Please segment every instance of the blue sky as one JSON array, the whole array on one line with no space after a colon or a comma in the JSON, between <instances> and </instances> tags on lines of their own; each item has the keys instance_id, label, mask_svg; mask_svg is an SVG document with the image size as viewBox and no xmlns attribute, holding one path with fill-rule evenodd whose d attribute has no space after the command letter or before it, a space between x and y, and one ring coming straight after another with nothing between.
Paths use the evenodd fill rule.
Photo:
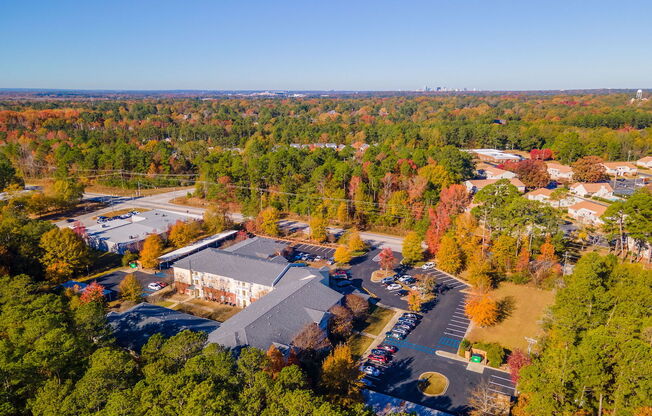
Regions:
<instances>
[{"instance_id":1,"label":"blue sky","mask_svg":"<svg viewBox=\"0 0 652 416\"><path fill-rule=\"evenodd\" d=\"M379 1L188 0L72 1L62 0L0 0L0 88L155 89L196 89L391 90L420 88L424 85L487 89L650 88L652 83L652 1L548 0L483 0Z\"/></svg>"}]
</instances>

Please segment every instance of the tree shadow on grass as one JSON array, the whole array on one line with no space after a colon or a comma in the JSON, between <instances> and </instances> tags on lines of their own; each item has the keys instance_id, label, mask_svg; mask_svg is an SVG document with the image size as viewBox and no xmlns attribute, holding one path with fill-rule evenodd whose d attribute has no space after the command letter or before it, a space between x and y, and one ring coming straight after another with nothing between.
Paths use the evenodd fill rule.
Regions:
<instances>
[{"instance_id":1,"label":"tree shadow on grass","mask_svg":"<svg viewBox=\"0 0 652 416\"><path fill-rule=\"evenodd\" d=\"M498 314L498 322L501 322L511 316L514 311L516 306L516 302L514 296L506 296L506 297L497 302Z\"/></svg>"}]
</instances>

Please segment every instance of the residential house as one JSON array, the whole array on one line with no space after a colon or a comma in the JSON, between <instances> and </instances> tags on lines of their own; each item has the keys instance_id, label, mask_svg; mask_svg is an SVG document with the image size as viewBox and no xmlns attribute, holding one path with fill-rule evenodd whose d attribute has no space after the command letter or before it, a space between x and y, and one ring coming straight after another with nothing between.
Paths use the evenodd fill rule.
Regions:
<instances>
[{"instance_id":1,"label":"residential house","mask_svg":"<svg viewBox=\"0 0 652 416\"><path fill-rule=\"evenodd\" d=\"M477 180L468 180L464 182L468 192L474 193L486 186L493 184L499 181L499 179L479 179ZM525 192L525 186L522 181L516 178L512 178L508 181L517 188L521 192Z\"/></svg>"},{"instance_id":2,"label":"residential house","mask_svg":"<svg viewBox=\"0 0 652 416\"><path fill-rule=\"evenodd\" d=\"M638 172L638 168L633 163L627 162L604 162L603 165L605 168L607 174L613 176L636 175Z\"/></svg>"},{"instance_id":3,"label":"residential house","mask_svg":"<svg viewBox=\"0 0 652 416\"><path fill-rule=\"evenodd\" d=\"M509 179L516 178L517 175L513 172L498 168L494 166L488 165L484 165L479 168L478 172L487 179Z\"/></svg>"},{"instance_id":4,"label":"residential house","mask_svg":"<svg viewBox=\"0 0 652 416\"><path fill-rule=\"evenodd\" d=\"M573 175L573 171L571 167L566 165L561 164L557 162L546 162L547 170L552 180L567 182L572 180Z\"/></svg>"},{"instance_id":5,"label":"residential house","mask_svg":"<svg viewBox=\"0 0 652 416\"><path fill-rule=\"evenodd\" d=\"M605 213L608 207L591 201L581 201L569 207L568 208L568 213L570 217L582 223L594 225L602 225L603 221L600 217Z\"/></svg>"},{"instance_id":6,"label":"residential house","mask_svg":"<svg viewBox=\"0 0 652 416\"><path fill-rule=\"evenodd\" d=\"M574 204L578 201L576 197L571 196L567 196L559 200L553 200L551 197L555 189L540 188L529 192L524 195L527 199L545 203L554 207L566 207L570 206Z\"/></svg>"},{"instance_id":7,"label":"residential house","mask_svg":"<svg viewBox=\"0 0 652 416\"><path fill-rule=\"evenodd\" d=\"M609 183L605 182L598 183L577 183L570 185L570 192L579 197L590 197L594 196L606 199L614 199L613 188Z\"/></svg>"},{"instance_id":8,"label":"residential house","mask_svg":"<svg viewBox=\"0 0 652 416\"><path fill-rule=\"evenodd\" d=\"M638 160L636 163L638 166L646 168L652 168L652 156L647 156Z\"/></svg>"}]
</instances>

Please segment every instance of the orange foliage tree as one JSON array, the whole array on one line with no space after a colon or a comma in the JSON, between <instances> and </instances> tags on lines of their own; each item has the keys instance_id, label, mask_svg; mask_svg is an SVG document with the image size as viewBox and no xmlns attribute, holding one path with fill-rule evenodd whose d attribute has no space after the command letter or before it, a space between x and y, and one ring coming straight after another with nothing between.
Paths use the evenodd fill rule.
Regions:
<instances>
[{"instance_id":1,"label":"orange foliage tree","mask_svg":"<svg viewBox=\"0 0 652 416\"><path fill-rule=\"evenodd\" d=\"M498 308L497 303L485 294L486 295L474 296L465 304L465 313L473 322L481 327L484 327L494 325L498 320Z\"/></svg>"}]
</instances>

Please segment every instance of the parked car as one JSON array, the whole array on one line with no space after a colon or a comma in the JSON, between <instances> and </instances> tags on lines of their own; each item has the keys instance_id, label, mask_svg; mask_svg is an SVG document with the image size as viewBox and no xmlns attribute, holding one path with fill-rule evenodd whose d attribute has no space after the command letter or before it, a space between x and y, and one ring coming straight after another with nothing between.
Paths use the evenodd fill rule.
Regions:
<instances>
[{"instance_id":1,"label":"parked car","mask_svg":"<svg viewBox=\"0 0 652 416\"><path fill-rule=\"evenodd\" d=\"M365 374L377 377L378 376L382 373L380 369L374 366L370 365L365 365L363 364L360 369Z\"/></svg>"},{"instance_id":2,"label":"parked car","mask_svg":"<svg viewBox=\"0 0 652 416\"><path fill-rule=\"evenodd\" d=\"M407 325L413 327L414 327L418 324L417 323L415 320L405 319L400 319L396 322L403 325Z\"/></svg>"},{"instance_id":3,"label":"parked car","mask_svg":"<svg viewBox=\"0 0 652 416\"><path fill-rule=\"evenodd\" d=\"M334 284L338 287L343 287L350 286L352 283L348 280L341 279L343 280L339 280Z\"/></svg>"},{"instance_id":4,"label":"parked car","mask_svg":"<svg viewBox=\"0 0 652 416\"><path fill-rule=\"evenodd\" d=\"M403 340L405 337L405 335L395 332L390 331L385 333L386 337L398 340Z\"/></svg>"},{"instance_id":5,"label":"parked car","mask_svg":"<svg viewBox=\"0 0 652 416\"><path fill-rule=\"evenodd\" d=\"M428 270L434 268L434 266L435 266L433 262L428 262L421 266L423 270Z\"/></svg>"},{"instance_id":6,"label":"parked car","mask_svg":"<svg viewBox=\"0 0 652 416\"><path fill-rule=\"evenodd\" d=\"M168 286L168 283L161 281L156 281L155 283L159 285L162 288L164 288Z\"/></svg>"},{"instance_id":7,"label":"parked car","mask_svg":"<svg viewBox=\"0 0 652 416\"><path fill-rule=\"evenodd\" d=\"M391 352L384 349L376 348L371 350L371 354L376 355L381 355L390 356L391 354Z\"/></svg>"},{"instance_id":8,"label":"parked car","mask_svg":"<svg viewBox=\"0 0 652 416\"><path fill-rule=\"evenodd\" d=\"M105 220L109 218L105 216L101 216L101 215L97 217L99 221L100 220Z\"/></svg>"},{"instance_id":9,"label":"parked car","mask_svg":"<svg viewBox=\"0 0 652 416\"><path fill-rule=\"evenodd\" d=\"M378 344L378 349L381 349L387 351L391 353L395 353L398 351L398 347L388 344L380 344L379 346Z\"/></svg>"},{"instance_id":10,"label":"parked car","mask_svg":"<svg viewBox=\"0 0 652 416\"><path fill-rule=\"evenodd\" d=\"M395 283L391 284L390 283L387 287L387 289L391 291L396 290L398 290L402 288L403 287L399 284Z\"/></svg>"},{"instance_id":11,"label":"parked car","mask_svg":"<svg viewBox=\"0 0 652 416\"><path fill-rule=\"evenodd\" d=\"M73 218L69 218L65 220L67 223L71 223L77 221Z\"/></svg>"},{"instance_id":12,"label":"parked car","mask_svg":"<svg viewBox=\"0 0 652 416\"><path fill-rule=\"evenodd\" d=\"M385 364L387 364L390 360L389 356L383 355L372 354L367 357L370 361Z\"/></svg>"},{"instance_id":13,"label":"parked car","mask_svg":"<svg viewBox=\"0 0 652 416\"><path fill-rule=\"evenodd\" d=\"M151 283L147 285L148 289L156 291L161 290L162 288L158 283L154 282Z\"/></svg>"},{"instance_id":14,"label":"parked car","mask_svg":"<svg viewBox=\"0 0 652 416\"><path fill-rule=\"evenodd\" d=\"M394 327L394 329L401 329L406 331L409 332L413 329L414 329L414 326L412 326L405 324L401 323L397 323Z\"/></svg>"},{"instance_id":15,"label":"parked car","mask_svg":"<svg viewBox=\"0 0 652 416\"><path fill-rule=\"evenodd\" d=\"M387 285L394 283L394 277L390 276L390 277L383 278L381 281L382 284Z\"/></svg>"},{"instance_id":16,"label":"parked car","mask_svg":"<svg viewBox=\"0 0 652 416\"><path fill-rule=\"evenodd\" d=\"M133 215L137 215L141 213L140 212L136 210L129 212Z\"/></svg>"},{"instance_id":17,"label":"parked car","mask_svg":"<svg viewBox=\"0 0 652 416\"><path fill-rule=\"evenodd\" d=\"M399 290L393 293L399 297L403 297L408 295L408 292L405 290Z\"/></svg>"},{"instance_id":18,"label":"parked car","mask_svg":"<svg viewBox=\"0 0 652 416\"><path fill-rule=\"evenodd\" d=\"M415 313L411 313L407 312L402 314L402 317L404 317L417 320L421 318L421 315Z\"/></svg>"},{"instance_id":19,"label":"parked car","mask_svg":"<svg viewBox=\"0 0 652 416\"><path fill-rule=\"evenodd\" d=\"M402 335L407 336L409 332L410 331L406 329L399 326L394 326L391 331L391 332L396 333L398 333Z\"/></svg>"},{"instance_id":20,"label":"parked car","mask_svg":"<svg viewBox=\"0 0 652 416\"><path fill-rule=\"evenodd\" d=\"M398 278L399 283L400 282L406 282L413 278L409 275L403 275Z\"/></svg>"}]
</instances>

